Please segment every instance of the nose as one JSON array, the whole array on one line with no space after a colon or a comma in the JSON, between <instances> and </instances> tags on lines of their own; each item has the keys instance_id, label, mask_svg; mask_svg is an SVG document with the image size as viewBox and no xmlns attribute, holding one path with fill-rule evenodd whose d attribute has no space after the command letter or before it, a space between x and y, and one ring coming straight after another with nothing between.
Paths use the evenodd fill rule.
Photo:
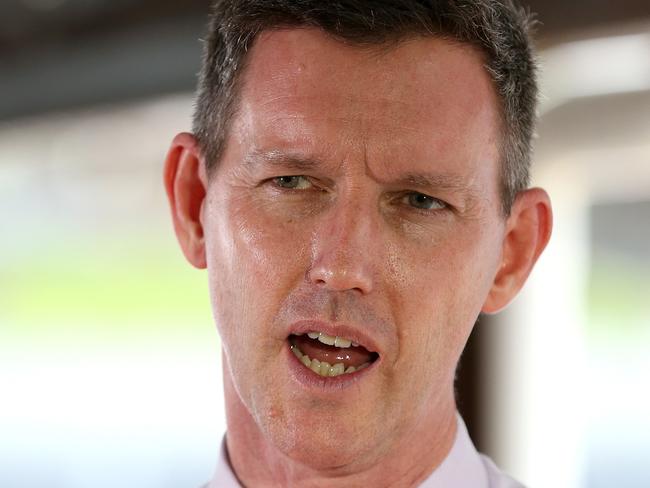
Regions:
<instances>
[{"instance_id":1,"label":"nose","mask_svg":"<svg viewBox=\"0 0 650 488\"><path fill-rule=\"evenodd\" d=\"M312 257L311 266L307 273L307 277L310 282L331 291L341 291L354 290L363 294L370 293L374 287L376 268L375 263L381 259L381 254L377 248L381 243L376 220L369 209L365 209L360 205L352 205L342 202L325 214L312 235Z\"/></svg>"}]
</instances>

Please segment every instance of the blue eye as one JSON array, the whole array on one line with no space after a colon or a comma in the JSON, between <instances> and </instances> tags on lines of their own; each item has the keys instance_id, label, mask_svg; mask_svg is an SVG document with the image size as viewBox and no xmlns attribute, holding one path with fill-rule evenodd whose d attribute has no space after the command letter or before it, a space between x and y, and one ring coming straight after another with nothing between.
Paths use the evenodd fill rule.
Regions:
<instances>
[{"instance_id":1,"label":"blue eye","mask_svg":"<svg viewBox=\"0 0 650 488\"><path fill-rule=\"evenodd\" d=\"M441 209L446 207L445 203L433 197L417 192L412 192L404 196L408 201L409 205L416 208L426 210L437 209Z\"/></svg>"},{"instance_id":2,"label":"blue eye","mask_svg":"<svg viewBox=\"0 0 650 488\"><path fill-rule=\"evenodd\" d=\"M287 189L305 189L310 188L311 184L308 179L303 176L297 175L299 176L281 176L272 179L279 187Z\"/></svg>"}]
</instances>

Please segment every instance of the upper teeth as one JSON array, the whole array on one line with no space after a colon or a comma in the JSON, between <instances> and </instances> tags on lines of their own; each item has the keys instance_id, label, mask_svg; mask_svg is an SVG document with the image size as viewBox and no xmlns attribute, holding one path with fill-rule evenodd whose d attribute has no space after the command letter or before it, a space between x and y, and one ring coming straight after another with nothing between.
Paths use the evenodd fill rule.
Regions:
<instances>
[{"instance_id":1,"label":"upper teeth","mask_svg":"<svg viewBox=\"0 0 650 488\"><path fill-rule=\"evenodd\" d=\"M323 343L331 346L331 345L342 348L348 348L352 345L356 347L359 344L347 339L342 337L336 336L331 336L322 332L313 331L308 333L308 337L312 339L316 339Z\"/></svg>"}]
</instances>

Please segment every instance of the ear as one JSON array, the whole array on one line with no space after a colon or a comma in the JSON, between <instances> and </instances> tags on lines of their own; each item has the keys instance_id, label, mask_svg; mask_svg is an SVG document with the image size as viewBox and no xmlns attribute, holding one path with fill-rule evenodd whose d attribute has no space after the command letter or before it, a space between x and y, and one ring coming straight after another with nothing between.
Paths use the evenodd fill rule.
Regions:
<instances>
[{"instance_id":1,"label":"ear","mask_svg":"<svg viewBox=\"0 0 650 488\"><path fill-rule=\"evenodd\" d=\"M205 171L198 144L193 135L186 133L181 133L174 138L166 159L164 171L164 182L167 195L170 205L175 232L186 259L194 266L201 269L206 268L204 233L201 215L202 206L205 198L207 185Z\"/></svg>"},{"instance_id":2,"label":"ear","mask_svg":"<svg viewBox=\"0 0 650 488\"><path fill-rule=\"evenodd\" d=\"M502 252L502 261L496 275L492 286L481 312L489 314L498 312L507 306L523 286L537 260L546 246L550 238L552 229L552 210L549 196L545 191L539 188L532 188L519 193L512 207L510 215L507 220Z\"/></svg>"}]
</instances>

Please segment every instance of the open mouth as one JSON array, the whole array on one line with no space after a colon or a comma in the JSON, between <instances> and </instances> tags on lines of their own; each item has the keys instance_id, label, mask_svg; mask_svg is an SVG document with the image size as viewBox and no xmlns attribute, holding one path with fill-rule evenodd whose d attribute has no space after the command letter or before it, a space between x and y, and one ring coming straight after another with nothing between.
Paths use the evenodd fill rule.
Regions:
<instances>
[{"instance_id":1,"label":"open mouth","mask_svg":"<svg viewBox=\"0 0 650 488\"><path fill-rule=\"evenodd\" d=\"M351 374L367 367L379 357L377 353L370 351L363 346L346 338L337 336L331 336L319 331L311 331L305 334L291 334L288 339L292 351L302 364L317 374L324 377L333 377L345 374Z\"/></svg>"}]
</instances>

